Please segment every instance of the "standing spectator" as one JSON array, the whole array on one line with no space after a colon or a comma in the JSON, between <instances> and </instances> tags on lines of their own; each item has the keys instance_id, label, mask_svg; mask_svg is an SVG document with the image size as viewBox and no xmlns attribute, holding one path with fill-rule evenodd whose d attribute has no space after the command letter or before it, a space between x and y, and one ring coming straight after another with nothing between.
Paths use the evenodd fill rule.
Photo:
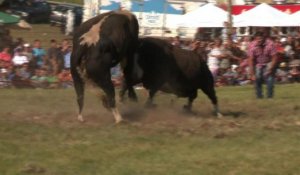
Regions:
<instances>
[{"instance_id":1,"label":"standing spectator","mask_svg":"<svg viewBox=\"0 0 300 175\"><path fill-rule=\"evenodd\" d=\"M41 68L45 66L46 64L46 53L44 49L42 48L41 41L37 39L34 42L32 50L33 55L33 59L35 63L35 67L37 68Z\"/></svg>"},{"instance_id":2,"label":"standing spectator","mask_svg":"<svg viewBox=\"0 0 300 175\"><path fill-rule=\"evenodd\" d=\"M262 87L263 82L266 81L267 87L267 98L273 98L275 74L277 63L277 52L275 44L268 36L269 36L266 30L262 31L260 31L255 34L255 39L251 43L249 47L248 56L249 61L250 73L252 81L255 81L256 97L259 99L263 98L263 94Z\"/></svg>"},{"instance_id":3,"label":"standing spectator","mask_svg":"<svg viewBox=\"0 0 300 175\"><path fill-rule=\"evenodd\" d=\"M71 57L72 47L69 47L66 51L66 53L64 55L64 69L70 69L71 63Z\"/></svg>"},{"instance_id":4,"label":"standing spectator","mask_svg":"<svg viewBox=\"0 0 300 175\"><path fill-rule=\"evenodd\" d=\"M22 55L25 55L28 59L29 63L33 58L33 56L31 47L29 43L26 43L22 46L24 46L23 49Z\"/></svg>"},{"instance_id":5,"label":"standing spectator","mask_svg":"<svg viewBox=\"0 0 300 175\"><path fill-rule=\"evenodd\" d=\"M219 68L220 58L221 60L224 56L223 50L221 46L222 46L222 40L220 39L215 39L213 47L209 53L208 56L207 63L209 68L213 75L215 81L216 79L217 81L218 71L219 73Z\"/></svg>"},{"instance_id":6,"label":"standing spectator","mask_svg":"<svg viewBox=\"0 0 300 175\"><path fill-rule=\"evenodd\" d=\"M206 49L206 42L204 41L200 41L196 40L192 42L191 46L191 50L195 52L197 54L205 61L207 61L207 55L208 53Z\"/></svg>"},{"instance_id":7,"label":"standing spectator","mask_svg":"<svg viewBox=\"0 0 300 175\"><path fill-rule=\"evenodd\" d=\"M52 70L52 74L53 72L56 76L59 72L59 61L60 55L58 45L56 40L52 39L50 42L50 47L47 52L47 55L50 66L50 70Z\"/></svg>"},{"instance_id":8,"label":"standing spectator","mask_svg":"<svg viewBox=\"0 0 300 175\"><path fill-rule=\"evenodd\" d=\"M9 46L5 46L3 50L2 51L1 53L0 51L0 65L2 68L6 68L10 66L12 64L11 60L12 62L12 57L10 53L9 52L10 49Z\"/></svg>"},{"instance_id":9,"label":"standing spectator","mask_svg":"<svg viewBox=\"0 0 300 175\"><path fill-rule=\"evenodd\" d=\"M226 20L223 24L223 28L221 32L221 37L223 41L223 42L227 42L228 39L230 39L229 36L230 32L229 34L229 24Z\"/></svg>"},{"instance_id":10,"label":"standing spectator","mask_svg":"<svg viewBox=\"0 0 300 175\"><path fill-rule=\"evenodd\" d=\"M251 38L249 36L246 36L242 37L240 44L240 49L245 52L248 50L248 47L251 41Z\"/></svg>"},{"instance_id":11,"label":"standing spectator","mask_svg":"<svg viewBox=\"0 0 300 175\"><path fill-rule=\"evenodd\" d=\"M69 41L70 40L64 39L61 44L59 55L60 59L59 60L59 64L60 70L59 72L67 66L67 67L71 67L69 66L68 65L70 60L69 59L71 53L70 50L72 48ZM68 61L66 64L65 61Z\"/></svg>"},{"instance_id":12,"label":"standing spectator","mask_svg":"<svg viewBox=\"0 0 300 175\"><path fill-rule=\"evenodd\" d=\"M23 49L23 46L24 42L23 38L19 37L20 38L17 38L15 43L14 44L14 54L17 50L18 49Z\"/></svg>"},{"instance_id":13,"label":"standing spectator","mask_svg":"<svg viewBox=\"0 0 300 175\"><path fill-rule=\"evenodd\" d=\"M181 47L181 43L182 44L179 36L176 36L173 40L171 44L174 46L179 47Z\"/></svg>"},{"instance_id":14,"label":"standing spectator","mask_svg":"<svg viewBox=\"0 0 300 175\"><path fill-rule=\"evenodd\" d=\"M194 37L194 41L198 41L196 40L201 41L209 41L210 40L209 37L210 36L205 33L205 28L203 28L199 27L198 29L197 27L197 32L196 32Z\"/></svg>"}]
</instances>

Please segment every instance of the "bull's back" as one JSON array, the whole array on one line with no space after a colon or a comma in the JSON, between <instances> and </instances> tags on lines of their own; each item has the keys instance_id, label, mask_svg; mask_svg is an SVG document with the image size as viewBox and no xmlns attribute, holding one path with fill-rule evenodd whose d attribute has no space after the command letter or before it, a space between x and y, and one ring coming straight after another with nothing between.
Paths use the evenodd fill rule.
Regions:
<instances>
[{"instance_id":1,"label":"bull's back","mask_svg":"<svg viewBox=\"0 0 300 175\"><path fill-rule=\"evenodd\" d=\"M145 67L142 67L149 76L145 78L147 80L152 79L152 83L164 81L163 82L159 89L165 92L172 93L182 97L185 97L189 95L191 91L195 91L196 89L201 88L202 84L211 80L210 76L210 72L207 66L205 61L197 54L192 51L190 51L175 47L166 41L161 39L153 38L144 38L140 40L140 46L139 50L141 54L142 52L141 59L142 64Z\"/></svg>"},{"instance_id":2,"label":"bull's back","mask_svg":"<svg viewBox=\"0 0 300 175\"><path fill-rule=\"evenodd\" d=\"M73 43L74 45L78 45L78 44L82 45L86 44L80 40L84 39L84 35L88 33L92 33L94 34L90 36L95 36L99 35L99 40L101 43L101 38L107 38L112 41L124 40L127 38L131 38L137 41L138 37L139 28L137 20L135 16L129 12L116 11L116 12L112 11L110 12L104 13L90 19L81 24L76 31L73 38L74 38Z\"/></svg>"}]
</instances>

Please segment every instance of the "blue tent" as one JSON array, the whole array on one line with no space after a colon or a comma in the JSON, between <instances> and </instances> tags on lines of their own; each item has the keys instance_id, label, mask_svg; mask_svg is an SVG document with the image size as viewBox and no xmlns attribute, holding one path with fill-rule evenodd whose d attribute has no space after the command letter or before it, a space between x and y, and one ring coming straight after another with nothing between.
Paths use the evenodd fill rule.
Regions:
<instances>
[{"instance_id":1,"label":"blue tent","mask_svg":"<svg viewBox=\"0 0 300 175\"><path fill-rule=\"evenodd\" d=\"M158 13L177 14L182 14L182 10L178 10L172 7L170 3L165 0L144 0L144 2L142 6L139 5L139 2L133 1L132 2L131 11L134 12L140 12L142 9L142 12L149 12L147 13L153 12ZM102 10L115 10L119 8L120 6L119 2L111 1L111 5L101 7ZM165 6L166 4L166 8Z\"/></svg>"}]
</instances>

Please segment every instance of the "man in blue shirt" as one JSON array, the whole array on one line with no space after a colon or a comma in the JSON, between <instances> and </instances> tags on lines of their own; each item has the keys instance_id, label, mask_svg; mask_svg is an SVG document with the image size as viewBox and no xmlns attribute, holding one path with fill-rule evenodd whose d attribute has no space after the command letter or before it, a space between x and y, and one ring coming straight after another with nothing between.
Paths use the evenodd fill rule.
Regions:
<instances>
[{"instance_id":1,"label":"man in blue shirt","mask_svg":"<svg viewBox=\"0 0 300 175\"><path fill-rule=\"evenodd\" d=\"M36 67L39 68L41 68L46 65L46 54L45 50L41 47L41 41L39 40L35 40L33 46L32 52Z\"/></svg>"}]
</instances>

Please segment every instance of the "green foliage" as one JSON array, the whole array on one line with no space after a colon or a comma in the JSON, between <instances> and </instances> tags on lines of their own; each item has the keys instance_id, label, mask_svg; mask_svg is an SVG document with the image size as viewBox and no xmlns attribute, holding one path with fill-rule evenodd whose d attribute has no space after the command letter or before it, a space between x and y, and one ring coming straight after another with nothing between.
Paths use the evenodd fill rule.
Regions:
<instances>
[{"instance_id":1,"label":"green foliage","mask_svg":"<svg viewBox=\"0 0 300 175\"><path fill-rule=\"evenodd\" d=\"M208 99L199 91L200 97L195 101L194 108L196 114L191 116L181 113L181 107L185 100L179 99L170 107L170 99L175 99L170 95L161 93L155 98L159 108L152 111L143 109L142 104L145 100L146 93L143 89L138 91L141 104L118 104L124 117L130 120L128 124L114 126L112 114L102 107L95 93L89 89L87 91L84 115L87 120L84 124L77 122L76 117L77 108L73 89L61 90L52 90L36 89L32 90L12 89L1 89L0 94L0 174L7 175L34 174L59 175L162 175L209 175L230 174L245 175L262 174L267 175L298 174L300 170L299 164L300 160L300 136L299 132L300 122L299 84L276 86L276 97L272 100L255 100L252 86L240 87L227 87L217 88L221 109L226 116L222 119L217 119L210 113L212 108Z\"/></svg>"},{"instance_id":2,"label":"green foliage","mask_svg":"<svg viewBox=\"0 0 300 175\"><path fill-rule=\"evenodd\" d=\"M56 0L52 2L57 2L70 3L83 4L84 0Z\"/></svg>"}]
</instances>

